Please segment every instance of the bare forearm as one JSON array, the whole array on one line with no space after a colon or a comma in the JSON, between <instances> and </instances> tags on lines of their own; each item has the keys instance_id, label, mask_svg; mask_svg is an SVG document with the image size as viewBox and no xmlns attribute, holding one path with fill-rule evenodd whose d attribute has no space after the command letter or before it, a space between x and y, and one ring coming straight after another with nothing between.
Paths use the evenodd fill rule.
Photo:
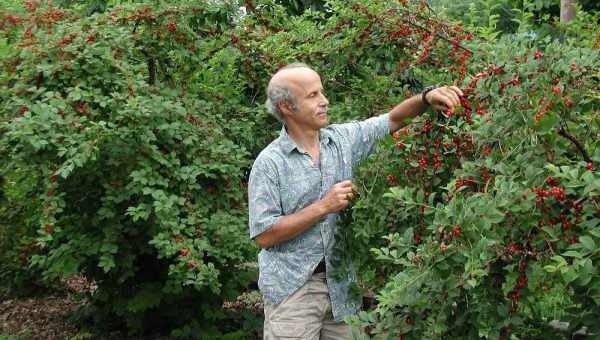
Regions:
<instances>
[{"instance_id":1,"label":"bare forearm","mask_svg":"<svg viewBox=\"0 0 600 340\"><path fill-rule=\"evenodd\" d=\"M444 86L426 91L425 99L421 93L405 100L401 103L393 108L390 112L389 118L390 122L390 131L393 132L405 125L407 119L414 117L424 112L428 107L427 103L431 106L434 111L439 111L452 109L456 106L460 105L460 96L464 95L462 91L456 86ZM426 103L423 102L424 99Z\"/></svg>"},{"instance_id":2,"label":"bare forearm","mask_svg":"<svg viewBox=\"0 0 600 340\"><path fill-rule=\"evenodd\" d=\"M268 248L294 238L302 233L314 225L325 216L328 214L327 210L322 201L318 201L292 214L283 216L278 222L269 229L256 237L256 241L261 248Z\"/></svg>"},{"instance_id":3,"label":"bare forearm","mask_svg":"<svg viewBox=\"0 0 600 340\"><path fill-rule=\"evenodd\" d=\"M390 112L389 116L390 124L390 130L391 132L395 131L405 125L405 121L410 118L414 117L424 112L428 108L423 102L420 94L411 97L405 100L399 104L394 107Z\"/></svg>"}]
</instances>

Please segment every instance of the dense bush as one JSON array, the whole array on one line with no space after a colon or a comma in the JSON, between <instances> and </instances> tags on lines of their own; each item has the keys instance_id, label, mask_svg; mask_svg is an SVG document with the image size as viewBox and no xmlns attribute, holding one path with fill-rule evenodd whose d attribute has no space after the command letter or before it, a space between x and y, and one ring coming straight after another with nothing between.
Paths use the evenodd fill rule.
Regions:
<instances>
[{"instance_id":1,"label":"dense bush","mask_svg":"<svg viewBox=\"0 0 600 340\"><path fill-rule=\"evenodd\" d=\"M357 271L363 274L363 288L377 291L377 308L352 320L376 337L437 338L550 338L569 337L584 325L593 333L600 331L596 322L600 301L598 242L600 237L600 178L596 170L600 155L598 144L598 51L546 40L537 41L524 37L505 36L488 44L480 41L464 44L474 52L465 55L466 72L447 54L432 54L432 62L438 66L438 73L430 73L428 79L444 83L457 79L467 94L458 111L427 115L390 137L384 144L384 150L366 165L358 178L361 200L354 205L352 216L346 216L347 233L344 238L353 252ZM552 320L569 321L569 328L562 333L551 325ZM446 51L449 43L440 38L431 51ZM370 250L381 262L374 266L368 255ZM382 240L379 235L391 233Z\"/></svg>"},{"instance_id":2,"label":"dense bush","mask_svg":"<svg viewBox=\"0 0 600 340\"><path fill-rule=\"evenodd\" d=\"M244 82L239 80L234 72L235 54L225 47L219 31L230 25L226 10L202 7L184 9L176 7L154 8L143 6L124 8L105 15L82 18L49 5L37 8L31 3L28 15L12 20L23 29L15 43L20 49L5 62L8 88L3 92L3 130L2 145L8 156L7 171L17 171L23 163L37 170L39 182L29 199L39 206L37 245L43 250L29 259L32 267L42 269L45 278L50 279L81 273L96 281L99 290L91 297L99 316L119 316L133 331L167 324L170 329L181 326L194 319L203 320L201 335L217 334L223 297L233 299L254 279L255 269L246 265L256 251L247 237L244 171L250 166L249 152L240 143L245 137L232 134L242 130L235 123L245 112L239 109Z\"/></svg>"},{"instance_id":3,"label":"dense bush","mask_svg":"<svg viewBox=\"0 0 600 340\"><path fill-rule=\"evenodd\" d=\"M235 3L216 4L175 2L170 5L126 5L84 18L71 11L28 2L28 14L10 17L3 13L4 37L16 47L4 61L0 150L5 174L31 173L39 182L27 189L31 215L12 226L25 232L28 225L37 225L36 251L26 261L50 279L81 273L98 282L98 292L90 297L99 320L125 320L132 331L171 329L174 336L218 337L227 332L232 337L244 337L243 320L230 320L220 308L224 299L233 299L255 279L255 245L248 239L245 180L253 158L278 132L279 125L263 111L264 89L271 74L281 65L298 60L312 64L321 74L331 104L332 121L366 118L383 112L429 83L455 83L466 90L463 107L455 112L428 113L382 143L381 149L355 177L362 197L344 217L345 229L341 236L361 277L360 290L377 294L376 309L351 320L367 336L404 336L416 338L539 337L557 333L547 325L554 319L569 321L573 330L597 314L597 208L598 186L597 163L598 57L596 50L520 36L481 40L458 25L436 16L424 1L328 1L326 10L294 16L270 1L245 1L246 14L241 13Z\"/></svg>"}]
</instances>

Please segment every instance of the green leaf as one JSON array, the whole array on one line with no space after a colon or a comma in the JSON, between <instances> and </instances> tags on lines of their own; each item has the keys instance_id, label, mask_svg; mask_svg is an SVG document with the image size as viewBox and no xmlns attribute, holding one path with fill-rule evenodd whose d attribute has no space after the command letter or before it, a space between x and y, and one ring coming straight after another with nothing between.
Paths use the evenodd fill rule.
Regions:
<instances>
[{"instance_id":1,"label":"green leaf","mask_svg":"<svg viewBox=\"0 0 600 340\"><path fill-rule=\"evenodd\" d=\"M583 245L585 248L591 251L595 251L596 249L596 245L593 239L589 236L581 236L579 240Z\"/></svg>"},{"instance_id":2,"label":"green leaf","mask_svg":"<svg viewBox=\"0 0 600 340\"><path fill-rule=\"evenodd\" d=\"M568 257L574 257L580 259L583 257L579 252L570 250L572 251L567 251L562 254L563 256Z\"/></svg>"}]
</instances>

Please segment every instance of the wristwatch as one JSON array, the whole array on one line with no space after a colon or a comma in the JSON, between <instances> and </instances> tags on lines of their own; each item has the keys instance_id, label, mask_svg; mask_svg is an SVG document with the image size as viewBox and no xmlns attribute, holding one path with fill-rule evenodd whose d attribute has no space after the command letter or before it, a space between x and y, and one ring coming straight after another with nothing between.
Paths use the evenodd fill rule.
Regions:
<instances>
[{"instance_id":1,"label":"wristwatch","mask_svg":"<svg viewBox=\"0 0 600 340\"><path fill-rule=\"evenodd\" d=\"M422 92L422 100L423 104L428 105L430 105L426 98L427 93L439 87L438 85L432 85L424 88Z\"/></svg>"}]
</instances>

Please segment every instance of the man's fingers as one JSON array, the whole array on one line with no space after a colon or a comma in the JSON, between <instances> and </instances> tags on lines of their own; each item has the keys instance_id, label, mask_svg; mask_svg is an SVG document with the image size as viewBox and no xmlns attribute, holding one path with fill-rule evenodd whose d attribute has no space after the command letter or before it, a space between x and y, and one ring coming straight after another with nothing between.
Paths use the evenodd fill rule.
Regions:
<instances>
[{"instance_id":1,"label":"man's fingers","mask_svg":"<svg viewBox=\"0 0 600 340\"><path fill-rule=\"evenodd\" d=\"M349 188L343 187L345 188L339 188L339 190L337 190L337 194L345 196L349 194L353 194L353 191L351 187Z\"/></svg>"},{"instance_id":2,"label":"man's fingers","mask_svg":"<svg viewBox=\"0 0 600 340\"><path fill-rule=\"evenodd\" d=\"M464 96L464 94L461 89L456 86L449 86L448 88L454 92L460 97L460 96Z\"/></svg>"},{"instance_id":3,"label":"man's fingers","mask_svg":"<svg viewBox=\"0 0 600 340\"><path fill-rule=\"evenodd\" d=\"M447 87L444 87L442 91L444 95L444 97L452 103L452 106L456 106L460 105L460 99L457 93Z\"/></svg>"},{"instance_id":4,"label":"man's fingers","mask_svg":"<svg viewBox=\"0 0 600 340\"><path fill-rule=\"evenodd\" d=\"M439 96L437 105L441 107L445 110L449 109L455 106L453 102L449 97L443 96Z\"/></svg>"},{"instance_id":5,"label":"man's fingers","mask_svg":"<svg viewBox=\"0 0 600 340\"><path fill-rule=\"evenodd\" d=\"M351 189L352 185L352 181L350 180L347 180L340 182L335 185L337 185L341 187L350 187Z\"/></svg>"},{"instance_id":6,"label":"man's fingers","mask_svg":"<svg viewBox=\"0 0 600 340\"><path fill-rule=\"evenodd\" d=\"M433 91L431 100L431 104L435 107L436 106L444 106L448 109L458 104L458 102L455 103L453 96L456 94L451 90L447 89L447 87L441 87Z\"/></svg>"}]
</instances>

